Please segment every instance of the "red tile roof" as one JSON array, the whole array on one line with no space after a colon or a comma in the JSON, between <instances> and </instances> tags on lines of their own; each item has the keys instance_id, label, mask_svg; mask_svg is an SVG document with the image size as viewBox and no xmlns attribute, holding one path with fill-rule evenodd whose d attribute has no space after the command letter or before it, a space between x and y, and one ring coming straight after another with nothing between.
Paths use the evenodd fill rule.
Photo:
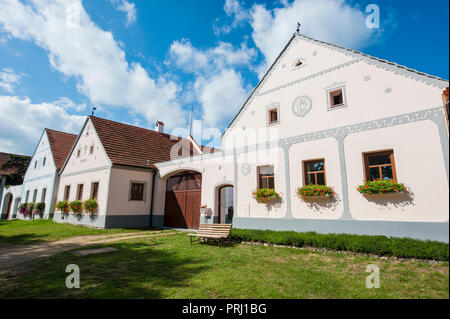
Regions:
<instances>
[{"instance_id":1,"label":"red tile roof","mask_svg":"<svg viewBox=\"0 0 450 319\"><path fill-rule=\"evenodd\" d=\"M113 164L136 167L148 168L153 167L155 163L171 160L171 151L173 146L180 141L184 141L180 145L183 149L183 153L187 153L192 156L197 154L189 140L152 130L100 118L93 116L89 116L108 156ZM203 146L201 150L205 153L214 152L215 149Z\"/></svg>"},{"instance_id":2,"label":"red tile roof","mask_svg":"<svg viewBox=\"0 0 450 319\"><path fill-rule=\"evenodd\" d=\"M18 174L23 176L25 173L29 163L31 159L29 156L13 154L0 152L0 175L5 175ZM7 163L11 158L11 156L15 157L19 157L25 159L22 161L16 161L17 165L8 165L4 167L3 167L5 163Z\"/></svg>"},{"instance_id":3,"label":"red tile roof","mask_svg":"<svg viewBox=\"0 0 450 319\"><path fill-rule=\"evenodd\" d=\"M61 169L73 145L77 138L77 135L72 134L64 132L57 131L49 129L45 129L48 137L52 154L56 168L59 170Z\"/></svg>"}]
</instances>

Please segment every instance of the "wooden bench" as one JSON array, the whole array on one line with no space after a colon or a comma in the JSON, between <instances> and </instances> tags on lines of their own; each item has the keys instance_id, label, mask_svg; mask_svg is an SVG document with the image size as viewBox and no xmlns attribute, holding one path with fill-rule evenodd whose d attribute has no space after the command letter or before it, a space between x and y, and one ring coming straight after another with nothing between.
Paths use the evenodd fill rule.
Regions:
<instances>
[{"instance_id":1,"label":"wooden bench","mask_svg":"<svg viewBox=\"0 0 450 319\"><path fill-rule=\"evenodd\" d=\"M198 232L194 234L187 234L190 236L191 244L192 245L192 237L198 237L199 239L208 240L218 241L221 247L224 240L225 241L229 236L233 224L200 224Z\"/></svg>"}]
</instances>

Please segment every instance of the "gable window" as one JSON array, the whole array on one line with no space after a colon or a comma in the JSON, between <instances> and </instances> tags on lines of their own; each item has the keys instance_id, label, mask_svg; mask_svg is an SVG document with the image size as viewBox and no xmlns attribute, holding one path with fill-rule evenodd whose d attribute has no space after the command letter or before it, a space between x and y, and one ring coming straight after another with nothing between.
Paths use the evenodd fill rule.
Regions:
<instances>
[{"instance_id":1,"label":"gable window","mask_svg":"<svg viewBox=\"0 0 450 319\"><path fill-rule=\"evenodd\" d=\"M309 184L320 185L326 185L325 167L324 163L324 159L317 159L319 160L314 160L304 161L303 166L304 164L304 171L305 185L311 185Z\"/></svg>"},{"instance_id":2,"label":"gable window","mask_svg":"<svg viewBox=\"0 0 450 319\"><path fill-rule=\"evenodd\" d=\"M133 182L131 183L130 192L130 200L135 201L143 201L144 199L144 188L145 184L143 183Z\"/></svg>"},{"instance_id":3,"label":"gable window","mask_svg":"<svg viewBox=\"0 0 450 319\"><path fill-rule=\"evenodd\" d=\"M82 200L83 192L83 186L85 185L81 184L78 184L77 189L77 200L81 201Z\"/></svg>"},{"instance_id":4,"label":"gable window","mask_svg":"<svg viewBox=\"0 0 450 319\"><path fill-rule=\"evenodd\" d=\"M383 180L387 179L392 180L397 180L395 166L393 149L386 151L380 151L367 153L363 153L365 169L365 175L366 181L371 181L380 179Z\"/></svg>"},{"instance_id":5,"label":"gable window","mask_svg":"<svg viewBox=\"0 0 450 319\"><path fill-rule=\"evenodd\" d=\"M268 124L274 124L279 122L279 119L278 108L273 108L268 110Z\"/></svg>"},{"instance_id":6,"label":"gable window","mask_svg":"<svg viewBox=\"0 0 450 319\"><path fill-rule=\"evenodd\" d=\"M90 146L90 149L89 154L93 154L94 150L94 146Z\"/></svg>"},{"instance_id":7,"label":"gable window","mask_svg":"<svg viewBox=\"0 0 450 319\"><path fill-rule=\"evenodd\" d=\"M37 159L34 163L34 169L38 168L37 167Z\"/></svg>"},{"instance_id":8,"label":"gable window","mask_svg":"<svg viewBox=\"0 0 450 319\"><path fill-rule=\"evenodd\" d=\"M70 192L70 185L66 185L65 187L64 194L64 200L67 201L69 200Z\"/></svg>"},{"instance_id":9,"label":"gable window","mask_svg":"<svg viewBox=\"0 0 450 319\"><path fill-rule=\"evenodd\" d=\"M301 60L299 60L295 63L295 67L298 67L303 64Z\"/></svg>"},{"instance_id":10,"label":"gable window","mask_svg":"<svg viewBox=\"0 0 450 319\"><path fill-rule=\"evenodd\" d=\"M80 157L81 153L81 152L80 148L78 151L77 149L77 157Z\"/></svg>"},{"instance_id":11,"label":"gable window","mask_svg":"<svg viewBox=\"0 0 450 319\"><path fill-rule=\"evenodd\" d=\"M46 194L46 188L44 188L42 189L41 198L41 202L45 202Z\"/></svg>"},{"instance_id":12,"label":"gable window","mask_svg":"<svg viewBox=\"0 0 450 319\"><path fill-rule=\"evenodd\" d=\"M44 157L43 160L42 166L45 166L46 162L46 157Z\"/></svg>"},{"instance_id":13,"label":"gable window","mask_svg":"<svg viewBox=\"0 0 450 319\"><path fill-rule=\"evenodd\" d=\"M26 204L28 201L30 192L29 189L26 193L25 202Z\"/></svg>"},{"instance_id":14,"label":"gable window","mask_svg":"<svg viewBox=\"0 0 450 319\"><path fill-rule=\"evenodd\" d=\"M270 165L266 166L259 166L258 169L258 188L265 188L274 189L274 166Z\"/></svg>"},{"instance_id":15,"label":"gable window","mask_svg":"<svg viewBox=\"0 0 450 319\"><path fill-rule=\"evenodd\" d=\"M344 105L343 94L343 92L341 88L329 92L329 97L330 101L329 102L330 108L332 108Z\"/></svg>"},{"instance_id":16,"label":"gable window","mask_svg":"<svg viewBox=\"0 0 450 319\"><path fill-rule=\"evenodd\" d=\"M94 182L92 183L91 184L91 194L90 198L97 199L98 194L99 182Z\"/></svg>"},{"instance_id":17,"label":"gable window","mask_svg":"<svg viewBox=\"0 0 450 319\"><path fill-rule=\"evenodd\" d=\"M37 197L37 193L38 191L36 188L33 192L33 195L32 202L36 202Z\"/></svg>"}]
</instances>

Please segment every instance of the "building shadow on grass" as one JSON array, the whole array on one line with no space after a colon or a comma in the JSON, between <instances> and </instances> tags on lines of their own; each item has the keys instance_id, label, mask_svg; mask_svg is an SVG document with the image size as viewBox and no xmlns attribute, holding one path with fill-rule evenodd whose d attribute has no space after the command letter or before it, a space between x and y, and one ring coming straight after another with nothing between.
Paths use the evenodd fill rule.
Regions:
<instances>
[{"instance_id":1,"label":"building shadow on grass","mask_svg":"<svg viewBox=\"0 0 450 319\"><path fill-rule=\"evenodd\" d=\"M188 287L193 276L209 269L207 256L194 256L181 249L158 249L158 245L151 242L132 242L130 243L118 243L107 245L118 248L118 251L82 256L76 255L72 252L65 252L36 263L33 269L24 277L15 280L15 284L9 289L1 289L0 298L5 295L9 298L137 298L148 298L152 299L169 298L173 293L173 289L181 290ZM69 274L65 272L66 266L70 264L77 264L80 270L80 289L67 289L65 285L66 278ZM26 280L27 277L34 280Z\"/></svg>"}]
</instances>

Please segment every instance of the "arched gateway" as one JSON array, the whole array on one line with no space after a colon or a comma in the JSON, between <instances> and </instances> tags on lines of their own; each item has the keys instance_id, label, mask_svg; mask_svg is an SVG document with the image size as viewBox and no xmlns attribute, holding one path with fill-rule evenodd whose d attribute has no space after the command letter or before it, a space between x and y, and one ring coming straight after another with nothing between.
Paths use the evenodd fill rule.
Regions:
<instances>
[{"instance_id":1,"label":"arched gateway","mask_svg":"<svg viewBox=\"0 0 450 319\"><path fill-rule=\"evenodd\" d=\"M199 172L188 171L172 176L167 180L165 206L165 216L164 225L168 227L187 228L191 228L195 229L199 227L200 219L201 192L202 180L202 176Z\"/></svg>"}]
</instances>

